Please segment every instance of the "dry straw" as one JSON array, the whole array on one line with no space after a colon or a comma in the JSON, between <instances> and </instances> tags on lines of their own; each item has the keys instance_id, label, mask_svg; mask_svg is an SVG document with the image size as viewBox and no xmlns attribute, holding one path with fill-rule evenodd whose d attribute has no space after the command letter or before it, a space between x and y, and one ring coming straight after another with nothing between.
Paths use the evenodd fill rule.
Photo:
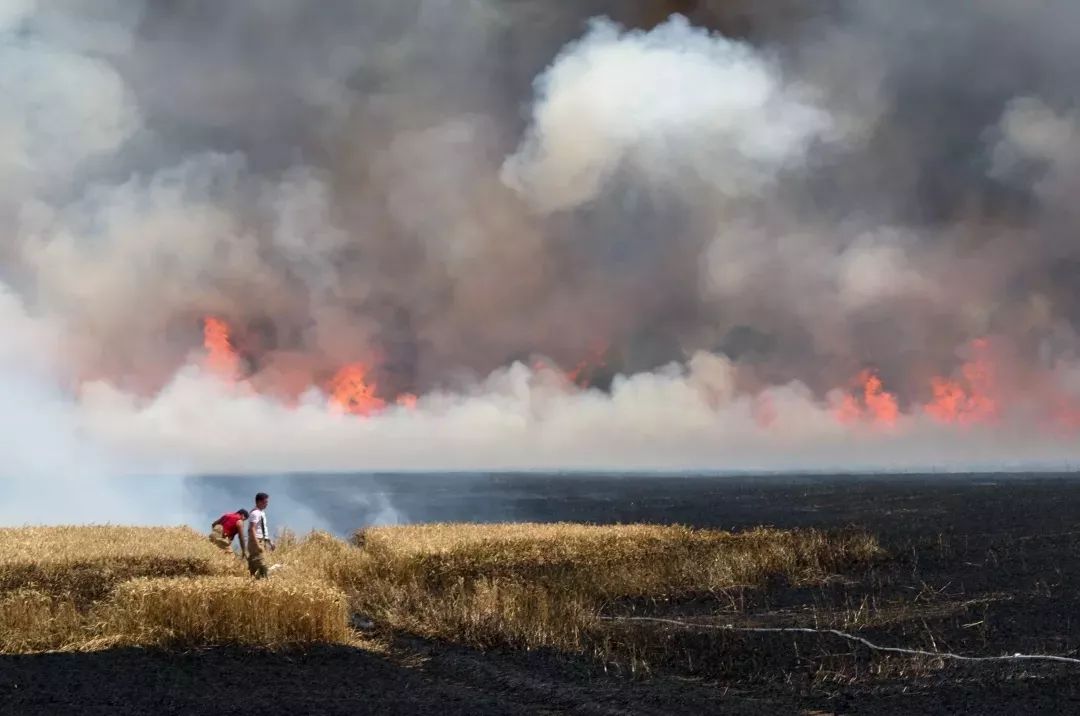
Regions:
<instances>
[{"instance_id":1,"label":"dry straw","mask_svg":"<svg viewBox=\"0 0 1080 716\"><path fill-rule=\"evenodd\" d=\"M347 607L344 594L337 588L320 581L305 583L295 580L254 580L243 577L200 577L196 578L141 578L126 582L118 587L103 611L105 630L123 643L164 646L241 644L277 647L346 641L347 636Z\"/></svg>"},{"instance_id":2,"label":"dry straw","mask_svg":"<svg viewBox=\"0 0 1080 716\"><path fill-rule=\"evenodd\" d=\"M72 601L29 589L23 589L0 594L0 653L12 653L31 652L63 648L77 643L84 635L84 619Z\"/></svg>"},{"instance_id":3,"label":"dry straw","mask_svg":"<svg viewBox=\"0 0 1080 716\"><path fill-rule=\"evenodd\" d=\"M224 554L203 536L188 528L150 528L103 526L60 526L52 527L0 528L0 593L29 589L64 599L71 599L81 608L104 598L121 582L140 576L171 577L239 573L239 561Z\"/></svg>"},{"instance_id":4,"label":"dry straw","mask_svg":"<svg viewBox=\"0 0 1080 716\"><path fill-rule=\"evenodd\" d=\"M349 640L349 612L359 610L384 627L481 646L497 644L582 650L604 607L620 599L661 599L691 596L737 586L760 586L776 578L802 584L820 582L836 571L877 559L882 551L868 535L762 529L739 533L648 525L598 526L567 524L466 525L440 524L363 530L349 544L324 533L284 539L273 557L279 567L268 580L250 580L238 559L224 554L193 530L108 527L29 528L0 531L0 652L97 648L118 644L173 646L239 644L272 648Z\"/></svg>"},{"instance_id":5,"label":"dry straw","mask_svg":"<svg viewBox=\"0 0 1080 716\"><path fill-rule=\"evenodd\" d=\"M882 553L875 539L863 533L825 533L814 530L790 531L759 529L738 533L673 526L641 525L598 526L573 524L537 524L483 525L437 524L405 527L373 528L356 533L353 540L372 560L377 576L405 581L418 580L435 588L462 579L507 579L565 587L609 597L658 596L764 583L769 578L782 577L795 582L814 581L832 571L878 557Z\"/></svg>"},{"instance_id":6,"label":"dry straw","mask_svg":"<svg viewBox=\"0 0 1080 716\"><path fill-rule=\"evenodd\" d=\"M862 533L829 534L813 530L795 531L760 529L740 533L651 525L598 526L574 524L509 524L487 525L437 524L367 529L357 533L353 540L367 558L354 583L347 585L355 595L358 607L384 624L424 635L483 645L508 643L525 647L551 646L567 649L580 648L582 635L596 624L597 613L612 600L635 598L677 598L743 586L761 586L774 579L807 584L822 581L835 571L877 559L882 553L875 539Z\"/></svg>"}]
</instances>

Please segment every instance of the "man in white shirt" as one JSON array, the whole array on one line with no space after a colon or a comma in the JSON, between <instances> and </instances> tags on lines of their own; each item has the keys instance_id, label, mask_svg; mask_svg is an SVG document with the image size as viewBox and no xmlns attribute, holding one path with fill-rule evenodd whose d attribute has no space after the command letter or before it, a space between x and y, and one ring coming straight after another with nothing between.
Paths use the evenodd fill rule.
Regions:
<instances>
[{"instance_id":1,"label":"man in white shirt","mask_svg":"<svg viewBox=\"0 0 1080 716\"><path fill-rule=\"evenodd\" d=\"M274 549L274 543L270 540L265 511L269 501L269 495L260 491L255 497L255 509L249 514L248 538L248 564L251 575L257 578L266 578L268 571L266 552Z\"/></svg>"}]
</instances>

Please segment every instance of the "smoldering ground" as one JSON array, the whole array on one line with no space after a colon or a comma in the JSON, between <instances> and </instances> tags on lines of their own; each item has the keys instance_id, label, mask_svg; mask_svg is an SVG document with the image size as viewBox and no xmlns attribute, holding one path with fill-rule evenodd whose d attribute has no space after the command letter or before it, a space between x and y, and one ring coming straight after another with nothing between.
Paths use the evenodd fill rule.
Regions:
<instances>
[{"instance_id":1,"label":"smoldering ground","mask_svg":"<svg viewBox=\"0 0 1080 716\"><path fill-rule=\"evenodd\" d=\"M1072 190L1079 174L1072 4L846 1L809 3L440 1L299 3L9 2L0 10L0 156L3 275L11 305L3 324L9 347L40 374L70 431L123 468L185 470L520 467L726 467L887 466L1071 461L1077 346ZM383 398L419 394L418 405L363 418L326 411L326 382L350 363L364 363ZM934 420L926 404L950 398L963 416L973 341L985 341L994 367L989 425ZM867 367L874 370L899 410L888 426L837 421L838 398ZM200 369L205 316L227 321L243 374L226 383ZM538 356L566 369L593 355L587 391L534 364ZM26 403L3 398L17 436ZM50 335L44 348L27 336Z\"/></svg>"}]
</instances>

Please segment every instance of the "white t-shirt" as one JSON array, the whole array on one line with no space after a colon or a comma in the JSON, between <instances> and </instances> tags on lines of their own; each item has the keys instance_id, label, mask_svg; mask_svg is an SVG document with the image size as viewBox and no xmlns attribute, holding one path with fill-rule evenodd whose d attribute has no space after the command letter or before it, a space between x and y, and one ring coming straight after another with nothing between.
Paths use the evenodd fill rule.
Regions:
<instances>
[{"instance_id":1,"label":"white t-shirt","mask_svg":"<svg viewBox=\"0 0 1080 716\"><path fill-rule=\"evenodd\" d=\"M257 508L252 510L249 516L250 524L253 525L256 539L268 539L268 532L266 524L266 519L264 511Z\"/></svg>"}]
</instances>

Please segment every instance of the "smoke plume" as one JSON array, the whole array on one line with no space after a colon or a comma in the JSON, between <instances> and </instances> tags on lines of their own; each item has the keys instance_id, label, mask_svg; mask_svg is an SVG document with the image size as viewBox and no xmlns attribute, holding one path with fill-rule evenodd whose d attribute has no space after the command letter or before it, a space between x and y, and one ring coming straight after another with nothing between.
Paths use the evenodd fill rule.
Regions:
<instances>
[{"instance_id":1,"label":"smoke plume","mask_svg":"<svg viewBox=\"0 0 1080 716\"><path fill-rule=\"evenodd\" d=\"M1080 13L1070 2L826 0L811 3L450 1L358 2L21 2L0 2L0 215L6 228L0 246L0 420L9 438L0 452L6 476L63 476L79 484L126 472L515 468L750 469L977 467L1072 464L1080 415L1077 190L1080 185L1080 129L1072 34Z\"/></svg>"}]
</instances>

